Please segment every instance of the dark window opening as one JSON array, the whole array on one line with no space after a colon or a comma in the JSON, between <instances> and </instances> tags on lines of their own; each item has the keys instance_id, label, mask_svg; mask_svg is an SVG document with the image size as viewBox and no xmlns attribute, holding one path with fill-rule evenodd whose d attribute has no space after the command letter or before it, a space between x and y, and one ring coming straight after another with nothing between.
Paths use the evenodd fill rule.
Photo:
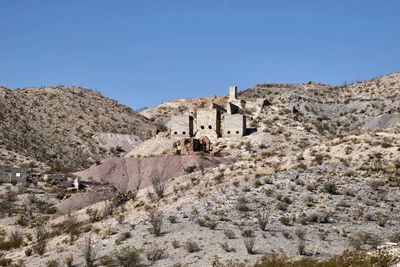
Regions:
<instances>
[{"instance_id":1,"label":"dark window opening","mask_svg":"<svg viewBox=\"0 0 400 267\"><path fill-rule=\"evenodd\" d=\"M200 128L203 129L205 128L202 124Z\"/></svg>"},{"instance_id":2,"label":"dark window opening","mask_svg":"<svg viewBox=\"0 0 400 267\"><path fill-rule=\"evenodd\" d=\"M174 132L174 135L177 135L177 132Z\"/></svg>"},{"instance_id":3,"label":"dark window opening","mask_svg":"<svg viewBox=\"0 0 400 267\"><path fill-rule=\"evenodd\" d=\"M183 131L182 134L185 135L186 133L187 132Z\"/></svg>"},{"instance_id":4,"label":"dark window opening","mask_svg":"<svg viewBox=\"0 0 400 267\"><path fill-rule=\"evenodd\" d=\"M212 129L212 126L210 125L207 127L210 129Z\"/></svg>"},{"instance_id":5,"label":"dark window opening","mask_svg":"<svg viewBox=\"0 0 400 267\"><path fill-rule=\"evenodd\" d=\"M232 132L228 131L227 130L227 134L230 134Z\"/></svg>"},{"instance_id":6,"label":"dark window opening","mask_svg":"<svg viewBox=\"0 0 400 267\"><path fill-rule=\"evenodd\" d=\"M236 131L236 134L239 134L239 131Z\"/></svg>"}]
</instances>

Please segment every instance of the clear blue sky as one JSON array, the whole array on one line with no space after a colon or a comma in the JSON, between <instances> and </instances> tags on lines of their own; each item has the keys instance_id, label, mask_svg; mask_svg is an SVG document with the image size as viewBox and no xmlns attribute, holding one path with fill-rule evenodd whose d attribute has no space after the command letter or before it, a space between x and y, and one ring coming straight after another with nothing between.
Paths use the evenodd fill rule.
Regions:
<instances>
[{"instance_id":1,"label":"clear blue sky","mask_svg":"<svg viewBox=\"0 0 400 267\"><path fill-rule=\"evenodd\" d=\"M78 85L96 90L135 109L173 99L227 94L228 85L235 84L244 89L263 82L306 82L310 80L327 83L338 84L369 78L392 72L400 71L400 1L396 0L274 0L108 0L0 0L0 84L9 88L51 85Z\"/></svg>"}]
</instances>

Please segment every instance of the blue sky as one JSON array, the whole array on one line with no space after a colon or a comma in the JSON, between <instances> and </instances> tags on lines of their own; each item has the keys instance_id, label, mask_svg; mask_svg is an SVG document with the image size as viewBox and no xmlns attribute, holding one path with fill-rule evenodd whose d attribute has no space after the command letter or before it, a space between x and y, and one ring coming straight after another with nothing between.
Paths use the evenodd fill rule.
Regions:
<instances>
[{"instance_id":1,"label":"blue sky","mask_svg":"<svg viewBox=\"0 0 400 267\"><path fill-rule=\"evenodd\" d=\"M209 96L226 94L229 85L236 84L242 90L264 82L278 82L299 83L311 80L333 84L338 84L370 78L388 73L400 71L400 0L334 0L329 1L313 0L195 0L71 0L65 1L43 0L0 0L0 85L10 88L51 85L78 85L96 90L135 109L173 99Z\"/></svg>"}]
</instances>

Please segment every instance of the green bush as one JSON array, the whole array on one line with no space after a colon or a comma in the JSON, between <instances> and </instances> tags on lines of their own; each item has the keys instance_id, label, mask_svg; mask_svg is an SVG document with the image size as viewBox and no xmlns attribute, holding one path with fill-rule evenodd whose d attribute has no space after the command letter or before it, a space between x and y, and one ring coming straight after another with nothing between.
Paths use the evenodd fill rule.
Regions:
<instances>
[{"instance_id":1,"label":"green bush","mask_svg":"<svg viewBox=\"0 0 400 267\"><path fill-rule=\"evenodd\" d=\"M372 266L387 267L392 266L400 260L399 257L383 251L377 251L376 253L372 253L357 251L345 251L343 254L335 256L329 259L322 260L306 257L296 260L292 260L284 256L274 253L266 255L259 260L260 261L253 266L255 267L331 267L348 266L357 267Z\"/></svg>"},{"instance_id":2,"label":"green bush","mask_svg":"<svg viewBox=\"0 0 400 267\"><path fill-rule=\"evenodd\" d=\"M139 266L142 261L141 254L143 252L139 249L137 249L133 246L128 246L117 252L110 257L103 258L101 261L104 266L111 267L117 266L126 267L134 267Z\"/></svg>"}]
</instances>

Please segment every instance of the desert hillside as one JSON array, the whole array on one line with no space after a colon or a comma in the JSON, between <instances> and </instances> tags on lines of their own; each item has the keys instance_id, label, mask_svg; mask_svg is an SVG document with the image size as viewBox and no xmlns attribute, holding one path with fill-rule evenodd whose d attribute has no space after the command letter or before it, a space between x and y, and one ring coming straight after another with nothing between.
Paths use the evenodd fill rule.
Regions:
<instances>
[{"instance_id":1,"label":"desert hillside","mask_svg":"<svg viewBox=\"0 0 400 267\"><path fill-rule=\"evenodd\" d=\"M400 262L400 197L398 193L400 185L400 74L396 73L374 79L341 86L333 86L311 82L304 84L260 84L239 93L239 100L243 103L241 113L248 118L248 134L242 137L212 139L209 150L184 155L181 140L170 136L167 131L151 136L157 124L162 129L169 128L171 116L178 114L195 114L198 108L208 107L212 103L227 104L228 96L166 102L159 106L141 111L139 115L94 93L75 88L12 91L2 90L2 101L16 104L17 95L26 100L22 114L31 114L23 123L11 104L7 105L7 115L2 115L1 131L9 133L0 136L6 150L14 157L23 160L31 157L50 166L62 159L76 166L91 166L73 174L85 186L78 189L66 188L56 181L41 181L24 185L3 184L0 202L0 252L0 264L25 266L214 266L218 267L267 266L394 266ZM37 93L38 99L61 98L69 104L55 108L32 100ZM29 126L25 133L33 143L23 142L28 139L11 127L12 123ZM116 144L124 144L126 152L119 154L108 152ZM42 120L53 130L48 134L40 124ZM44 138L48 138L60 146L44 142ZM34 113L27 112L27 106L33 106ZM32 154L27 154L26 147L32 147ZM45 160L34 153L50 157ZM63 147L66 142L74 150Z\"/></svg>"},{"instance_id":2,"label":"desert hillside","mask_svg":"<svg viewBox=\"0 0 400 267\"><path fill-rule=\"evenodd\" d=\"M16 90L9 90L5 88L0 88L0 145L1 155L0 162L7 164L30 166L40 166L44 164L49 168L57 170L79 170L112 155L118 143L126 144L131 142L133 146L125 145L125 149L131 149L135 145L152 136L156 127L144 117L134 112L129 108L107 98L96 92L78 87L60 87L31 88ZM116 145L110 153L110 143Z\"/></svg>"}]
</instances>

